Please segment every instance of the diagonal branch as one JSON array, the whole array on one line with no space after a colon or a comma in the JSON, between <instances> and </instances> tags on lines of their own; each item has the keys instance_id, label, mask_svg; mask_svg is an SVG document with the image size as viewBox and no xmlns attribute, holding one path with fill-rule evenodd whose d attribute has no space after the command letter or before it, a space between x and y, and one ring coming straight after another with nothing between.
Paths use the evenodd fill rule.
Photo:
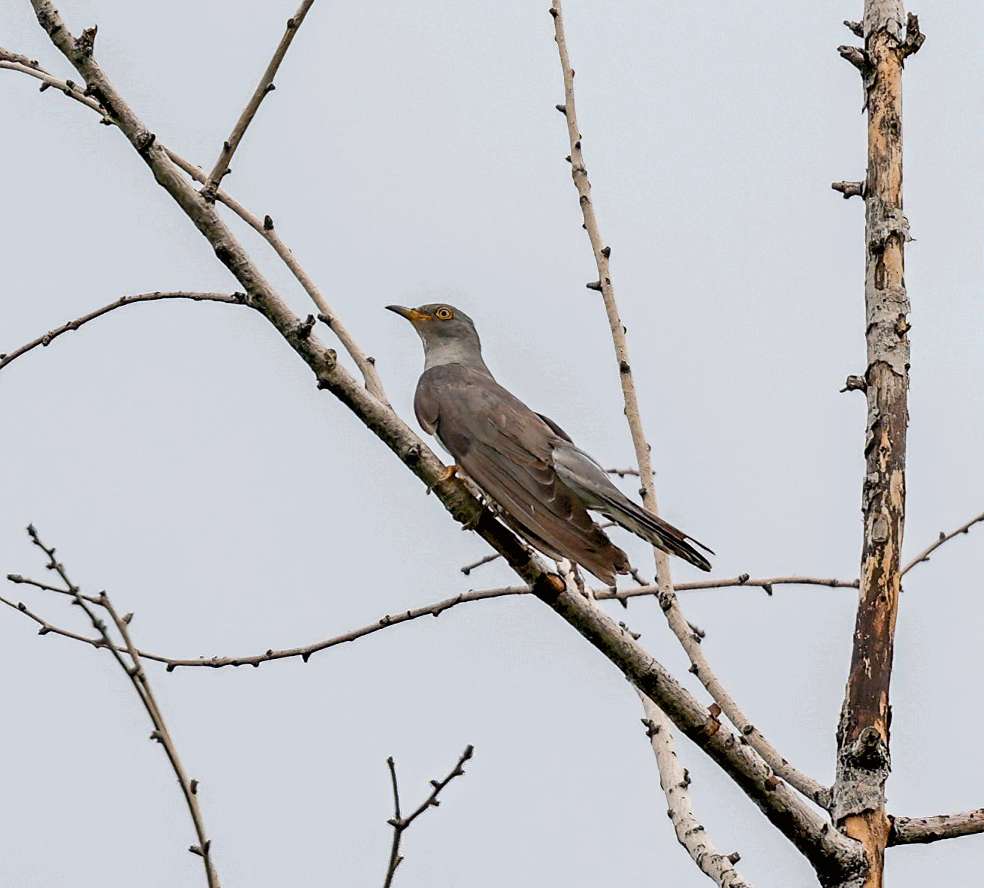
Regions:
<instances>
[{"instance_id":1,"label":"diagonal branch","mask_svg":"<svg viewBox=\"0 0 984 888\"><path fill-rule=\"evenodd\" d=\"M325 297L312 278L299 263L294 254L279 236L271 216L266 214L262 220L221 189L215 193L215 200L223 204L261 236L268 243L305 291L318 310L318 319L329 327L350 356L362 375L367 389L373 396L385 404L388 403L381 379L375 365L375 358L365 353ZM170 159L197 182L205 182L204 175L200 169L169 151Z\"/></svg>"},{"instance_id":2,"label":"diagonal branch","mask_svg":"<svg viewBox=\"0 0 984 888\"><path fill-rule=\"evenodd\" d=\"M274 89L274 78L296 34L314 1L315 0L303 0L294 15L287 20L285 32L249 101L237 120L231 133L225 142L205 184L205 190L208 196L214 196L215 192L224 176L228 173L231 160L243 137L247 128L252 121L266 95Z\"/></svg>"},{"instance_id":3,"label":"diagonal branch","mask_svg":"<svg viewBox=\"0 0 984 888\"><path fill-rule=\"evenodd\" d=\"M386 875L384 881L384 888L390 888L397 869L404 859L400 854L400 850L403 834L419 816L430 808L440 806L439 795L456 777L465 775L464 764L472 758L475 748L470 744L460 756L455 766L444 779L430 781L432 789L428 797L407 817L402 816L395 760L391 757L387 758L387 764L390 772L394 803L394 816L386 822L393 828L393 837Z\"/></svg>"},{"instance_id":4,"label":"diagonal branch","mask_svg":"<svg viewBox=\"0 0 984 888\"><path fill-rule=\"evenodd\" d=\"M954 530L948 533L940 531L938 538L904 566L900 572L903 577L916 566L921 563L929 561L932 554L947 542L962 534L968 534L971 528L980 523L984 523L984 513L981 513Z\"/></svg>"},{"instance_id":5,"label":"diagonal branch","mask_svg":"<svg viewBox=\"0 0 984 888\"><path fill-rule=\"evenodd\" d=\"M99 634L102 644L98 646L109 650L120 668L125 672L152 722L154 729L150 738L161 744L176 776L197 836L197 843L188 850L201 858L209 888L219 888L219 880L211 855L211 843L207 836L198 800L198 781L189 778L181 761L174 741L143 668L140 655L132 641L129 630L132 613L121 617L105 591L96 596L82 594L80 589L72 583L62 563L56 561L54 548L47 547L40 539L35 528L31 525L26 529L33 544L44 552L47 559L46 568L55 572L64 584L64 589L19 578L19 582L28 582L33 586L69 596L84 611L92 626ZM98 617L94 607L101 607L110 617L124 642L122 646L114 645L105 621Z\"/></svg>"},{"instance_id":6,"label":"diagonal branch","mask_svg":"<svg viewBox=\"0 0 984 888\"><path fill-rule=\"evenodd\" d=\"M209 301L236 304L245 304L245 294L240 293L228 294L210 292L180 291L156 291L123 297L53 329L9 353L0 353L0 370L5 367L17 358L38 347L47 347L53 340L67 332L77 330L82 326L118 308L135 303L180 299L195 301Z\"/></svg>"},{"instance_id":7,"label":"diagonal branch","mask_svg":"<svg viewBox=\"0 0 984 888\"><path fill-rule=\"evenodd\" d=\"M466 489L392 410L361 387L290 309L266 280L210 204L183 177L154 136L122 98L92 56L90 42L73 37L49 0L31 0L43 29L85 80L89 93L99 101L148 166L156 181L168 192L212 246L220 260L240 282L251 304L269 320L289 345L310 366L320 387L332 392L427 485L454 519L477 533L505 557L507 562L534 593L607 657L735 780L775 825L801 849L819 873L854 873L861 864L855 844L836 833L819 814L777 780L752 751L715 721L712 733L706 712L681 685L630 636L552 573Z\"/></svg>"},{"instance_id":8,"label":"diagonal branch","mask_svg":"<svg viewBox=\"0 0 984 888\"><path fill-rule=\"evenodd\" d=\"M329 326L360 371L368 391L381 402L388 403L373 357L366 355L342 321L329 304L320 290L276 232L272 218L268 214L262 219L248 210L227 193L220 189L213 195L216 201L223 204L267 241L317 307L320 319ZM105 107L70 81L57 78L23 55L0 48L0 69L14 70L42 81L42 90L49 86L101 115L100 123L115 126L117 122L109 116ZM203 185L207 182L206 174L199 168L165 146L161 146L170 160L193 179Z\"/></svg>"},{"instance_id":9,"label":"diagonal branch","mask_svg":"<svg viewBox=\"0 0 984 888\"><path fill-rule=\"evenodd\" d=\"M645 438L629 354L625 329L618 310L610 269L611 250L602 237L591 197L591 189L582 149L582 136L577 119L574 89L574 73L569 56L560 0L553 0L550 8L564 81L565 103L559 107L565 115L570 146L570 159L573 182L578 193L584 227L589 238L600 278L588 286L601 292L615 352L624 403L624 412L628 424L642 484L643 505L654 514L658 514L649 443ZM672 584L667 556L664 552L654 549L657 571L657 581L661 583L660 604L670 626L691 661L692 670L728 718L777 774L813 801L825 807L829 797L828 791L815 780L788 763L742 711L713 671L676 599Z\"/></svg>"},{"instance_id":10,"label":"diagonal branch","mask_svg":"<svg viewBox=\"0 0 984 888\"><path fill-rule=\"evenodd\" d=\"M749 883L734 869L741 857L736 851L727 856L717 851L694 812L689 791L690 782L689 772L679 762L674 746L670 723L664 713L648 698L640 694L645 714L642 720L658 763L661 787L665 795L668 807L667 813L671 820L678 840L701 871L722 888L750 888Z\"/></svg>"},{"instance_id":11,"label":"diagonal branch","mask_svg":"<svg viewBox=\"0 0 984 888\"><path fill-rule=\"evenodd\" d=\"M976 810L956 814L931 816L922 818L897 817L889 816L891 827L888 842L889 846L919 843L930 843L940 840L984 833L984 807Z\"/></svg>"}]
</instances>

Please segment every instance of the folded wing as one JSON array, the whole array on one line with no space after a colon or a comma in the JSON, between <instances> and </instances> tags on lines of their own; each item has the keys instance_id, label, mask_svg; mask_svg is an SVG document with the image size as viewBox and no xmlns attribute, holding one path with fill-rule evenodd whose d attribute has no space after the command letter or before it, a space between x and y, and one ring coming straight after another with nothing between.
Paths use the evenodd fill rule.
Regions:
<instances>
[{"instance_id":1,"label":"folded wing","mask_svg":"<svg viewBox=\"0 0 984 888\"><path fill-rule=\"evenodd\" d=\"M421 376L414 407L422 427L435 433L463 471L500 507L508 524L538 549L553 558L570 558L607 583L614 584L615 574L628 572L628 557L594 524L578 494L567 485L553 464L554 447L565 442L552 427L487 375L474 369L452 364L431 368Z\"/></svg>"}]
</instances>

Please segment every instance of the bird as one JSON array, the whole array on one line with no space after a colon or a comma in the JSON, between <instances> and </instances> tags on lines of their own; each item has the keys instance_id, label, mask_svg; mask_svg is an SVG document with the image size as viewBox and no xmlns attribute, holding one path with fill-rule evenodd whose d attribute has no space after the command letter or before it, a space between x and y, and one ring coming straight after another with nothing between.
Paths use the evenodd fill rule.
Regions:
<instances>
[{"instance_id":1,"label":"bird","mask_svg":"<svg viewBox=\"0 0 984 888\"><path fill-rule=\"evenodd\" d=\"M483 359L480 339L472 318L451 304L433 303L412 308L394 304L385 307L409 321L422 340L426 364L415 389L414 410L419 424L428 434L434 435L456 463L446 471L445 479L459 471L474 483L496 507L504 522L534 548L553 559L575 562L611 587L617 575L631 572L628 557L593 520L589 512L597 512L666 553L677 556L706 572L712 567L698 548L714 554L707 546L639 506L616 487L600 464L579 447L555 421L534 411L496 381Z\"/></svg>"}]
</instances>

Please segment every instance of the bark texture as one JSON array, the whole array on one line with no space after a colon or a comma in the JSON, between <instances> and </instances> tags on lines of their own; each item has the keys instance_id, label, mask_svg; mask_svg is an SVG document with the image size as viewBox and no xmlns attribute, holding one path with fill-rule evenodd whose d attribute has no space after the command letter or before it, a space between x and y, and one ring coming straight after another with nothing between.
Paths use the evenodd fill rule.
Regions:
<instances>
[{"instance_id":1,"label":"bark texture","mask_svg":"<svg viewBox=\"0 0 984 888\"><path fill-rule=\"evenodd\" d=\"M92 28L74 38L49 0L31 0L41 26L86 82L86 92L123 133L147 165L158 184L165 189L209 243L218 258L245 290L247 303L268 320L314 373L319 388L329 390L344 404L429 487L454 519L486 540L543 601L605 655L687 735L727 772L768 818L809 859L826 885L860 869L863 862L857 844L837 832L812 806L775 777L757 754L716 720L626 631L551 572L469 492L463 483L447 474L439 459L390 408L361 386L337 361L335 353L323 345L266 280L237 239L217 215L213 204L191 186L166 150L127 103L92 56Z\"/></svg>"},{"instance_id":2,"label":"bark texture","mask_svg":"<svg viewBox=\"0 0 984 888\"><path fill-rule=\"evenodd\" d=\"M885 784L890 771L890 683L901 580L900 556L905 517L905 470L909 360L908 321L909 305L904 278L904 251L909 229L902 208L902 68L910 47L901 0L866 0L863 28L864 50L859 52L860 66L843 47L840 54L860 68L864 84L868 122L868 168L863 194L866 207L865 238L866 261L865 284L867 363L866 373L867 419L864 449L866 463L862 497L864 531L858 608L849 676L838 731L837 777L833 795L833 815L840 830L863 844L868 862L865 888L877 888L883 884L884 853L891 827L885 812ZM918 22L910 16L908 30L918 32Z\"/></svg>"}]
</instances>

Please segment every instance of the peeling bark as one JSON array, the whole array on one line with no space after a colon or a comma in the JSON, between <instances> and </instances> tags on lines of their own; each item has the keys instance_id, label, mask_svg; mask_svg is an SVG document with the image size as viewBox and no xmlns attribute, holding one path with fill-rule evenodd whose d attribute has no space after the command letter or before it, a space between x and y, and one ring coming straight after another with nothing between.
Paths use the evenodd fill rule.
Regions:
<instances>
[{"instance_id":1,"label":"peeling bark","mask_svg":"<svg viewBox=\"0 0 984 888\"><path fill-rule=\"evenodd\" d=\"M909 357L909 304L904 281L904 252L909 226L902 209L902 68L910 46L922 43L916 18L906 17L901 0L866 0L863 26L865 67L862 71L868 117L868 170L863 192L866 208L865 242L866 258L865 284L867 367L864 379L868 410L864 450L866 465L862 494L864 530L858 607L850 671L838 731L837 777L833 794L833 816L838 827L863 845L869 866L864 888L880 888L883 883L884 851L889 839L890 824L885 812L885 784L890 772L890 682L901 579L900 556L905 516L905 467Z\"/></svg>"},{"instance_id":2,"label":"peeling bark","mask_svg":"<svg viewBox=\"0 0 984 888\"><path fill-rule=\"evenodd\" d=\"M57 48L85 79L87 89L145 161L156 181L165 189L209 243L218 258L246 290L246 303L262 314L313 371L319 388L328 390L344 404L426 484L454 519L486 540L543 601L591 643L719 765L811 862L825 885L861 883L844 881L864 867L858 844L840 834L808 802L776 778L755 751L718 722L629 634L548 568L455 478L447 474L442 463L389 406L379 401L338 363L334 352L323 345L265 279L234 235L217 215L213 204L190 185L165 149L124 100L91 55L78 53L75 41L50 0L31 0L39 21Z\"/></svg>"}]
</instances>

